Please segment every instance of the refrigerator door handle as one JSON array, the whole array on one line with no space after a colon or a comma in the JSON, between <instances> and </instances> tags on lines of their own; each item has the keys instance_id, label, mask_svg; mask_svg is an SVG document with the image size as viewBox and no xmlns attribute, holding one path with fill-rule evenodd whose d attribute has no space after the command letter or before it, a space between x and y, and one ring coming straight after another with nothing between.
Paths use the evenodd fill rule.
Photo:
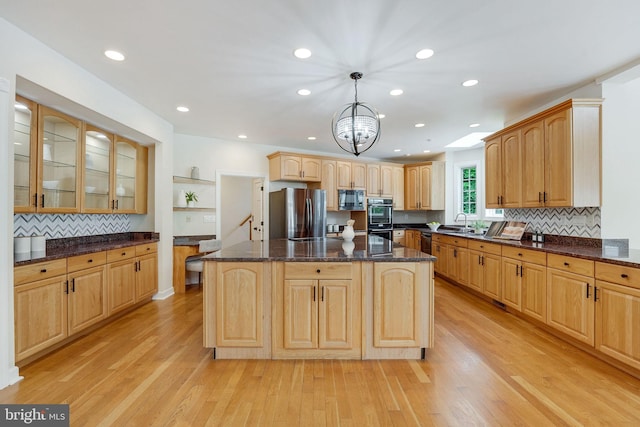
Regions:
<instances>
[{"instance_id":1,"label":"refrigerator door handle","mask_svg":"<svg viewBox=\"0 0 640 427\"><path fill-rule=\"evenodd\" d=\"M312 200L308 197L306 200L308 212L308 215L307 220L308 218L307 230L311 232L313 223L313 211Z\"/></svg>"}]
</instances>

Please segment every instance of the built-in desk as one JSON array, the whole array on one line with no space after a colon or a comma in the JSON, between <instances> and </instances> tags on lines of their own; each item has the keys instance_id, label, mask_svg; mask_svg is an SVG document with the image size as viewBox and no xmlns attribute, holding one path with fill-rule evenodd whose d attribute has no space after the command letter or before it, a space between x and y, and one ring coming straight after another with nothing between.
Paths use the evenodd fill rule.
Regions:
<instances>
[{"instance_id":1,"label":"built-in desk","mask_svg":"<svg viewBox=\"0 0 640 427\"><path fill-rule=\"evenodd\" d=\"M215 235L197 235L195 236L174 236L173 247L173 285L175 293L185 293L186 283L186 258L199 254L199 240L206 240L215 239Z\"/></svg>"}]
</instances>

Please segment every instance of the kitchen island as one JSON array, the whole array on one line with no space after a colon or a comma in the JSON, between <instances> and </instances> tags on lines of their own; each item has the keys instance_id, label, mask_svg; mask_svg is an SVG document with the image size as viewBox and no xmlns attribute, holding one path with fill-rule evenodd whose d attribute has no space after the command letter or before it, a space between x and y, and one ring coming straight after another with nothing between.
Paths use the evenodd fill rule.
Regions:
<instances>
[{"instance_id":1,"label":"kitchen island","mask_svg":"<svg viewBox=\"0 0 640 427\"><path fill-rule=\"evenodd\" d=\"M434 315L433 310L433 257L416 250L400 246L380 237L360 236L350 243L338 238L326 238L306 241L283 239L244 242L204 257L204 346L213 349L213 358L306 359L424 359L427 349L433 346Z\"/></svg>"}]
</instances>

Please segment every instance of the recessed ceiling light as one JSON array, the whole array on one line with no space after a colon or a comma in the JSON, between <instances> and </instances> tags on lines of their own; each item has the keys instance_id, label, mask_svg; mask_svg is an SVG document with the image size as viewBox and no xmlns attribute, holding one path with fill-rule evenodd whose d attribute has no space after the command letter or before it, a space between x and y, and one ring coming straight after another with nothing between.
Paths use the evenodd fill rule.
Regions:
<instances>
[{"instance_id":1,"label":"recessed ceiling light","mask_svg":"<svg viewBox=\"0 0 640 427\"><path fill-rule=\"evenodd\" d=\"M429 153L432 151L428 150L423 150L423 153Z\"/></svg>"},{"instance_id":2,"label":"recessed ceiling light","mask_svg":"<svg viewBox=\"0 0 640 427\"><path fill-rule=\"evenodd\" d=\"M412 155L411 154L407 154L404 156L408 157Z\"/></svg>"},{"instance_id":3,"label":"recessed ceiling light","mask_svg":"<svg viewBox=\"0 0 640 427\"><path fill-rule=\"evenodd\" d=\"M307 96L311 94L311 91L307 89L300 89L296 92L300 95L303 96Z\"/></svg>"},{"instance_id":4,"label":"recessed ceiling light","mask_svg":"<svg viewBox=\"0 0 640 427\"><path fill-rule=\"evenodd\" d=\"M394 152L399 152L402 150L400 149L394 149Z\"/></svg>"},{"instance_id":5,"label":"recessed ceiling light","mask_svg":"<svg viewBox=\"0 0 640 427\"><path fill-rule=\"evenodd\" d=\"M103 53L109 58L115 61L123 61L125 58L124 54L120 52L113 50L107 50Z\"/></svg>"},{"instance_id":6,"label":"recessed ceiling light","mask_svg":"<svg viewBox=\"0 0 640 427\"><path fill-rule=\"evenodd\" d=\"M394 96L398 96L404 93L402 89L394 89L390 91L390 95Z\"/></svg>"},{"instance_id":7,"label":"recessed ceiling light","mask_svg":"<svg viewBox=\"0 0 640 427\"><path fill-rule=\"evenodd\" d=\"M385 118L387 116L384 114L378 114L378 118L381 119Z\"/></svg>"},{"instance_id":8,"label":"recessed ceiling light","mask_svg":"<svg viewBox=\"0 0 640 427\"><path fill-rule=\"evenodd\" d=\"M423 123L417 123L414 125L416 128L420 128L425 126L425 124Z\"/></svg>"},{"instance_id":9,"label":"recessed ceiling light","mask_svg":"<svg viewBox=\"0 0 640 427\"><path fill-rule=\"evenodd\" d=\"M23 110L27 110L28 108L27 106L21 103L15 103L14 106L16 109Z\"/></svg>"},{"instance_id":10,"label":"recessed ceiling light","mask_svg":"<svg viewBox=\"0 0 640 427\"><path fill-rule=\"evenodd\" d=\"M478 84L478 80L472 79L468 80L467 80L462 83L463 86L468 87L474 86Z\"/></svg>"},{"instance_id":11,"label":"recessed ceiling light","mask_svg":"<svg viewBox=\"0 0 640 427\"><path fill-rule=\"evenodd\" d=\"M239 137L237 138L243 139L247 139L247 135L241 134L237 136Z\"/></svg>"},{"instance_id":12,"label":"recessed ceiling light","mask_svg":"<svg viewBox=\"0 0 640 427\"><path fill-rule=\"evenodd\" d=\"M299 48L294 51L294 56L295 56L300 59L306 59L310 57L312 53L311 52L309 49L303 48Z\"/></svg>"},{"instance_id":13,"label":"recessed ceiling light","mask_svg":"<svg viewBox=\"0 0 640 427\"><path fill-rule=\"evenodd\" d=\"M481 125L478 123L473 123L468 126L471 128L479 127Z\"/></svg>"},{"instance_id":14,"label":"recessed ceiling light","mask_svg":"<svg viewBox=\"0 0 640 427\"><path fill-rule=\"evenodd\" d=\"M315 138L317 137L312 136L309 136L307 139L312 141L317 139Z\"/></svg>"},{"instance_id":15,"label":"recessed ceiling light","mask_svg":"<svg viewBox=\"0 0 640 427\"><path fill-rule=\"evenodd\" d=\"M416 53L416 58L419 59L425 59L429 58L434 55L434 51L431 49L422 49Z\"/></svg>"},{"instance_id":16,"label":"recessed ceiling light","mask_svg":"<svg viewBox=\"0 0 640 427\"><path fill-rule=\"evenodd\" d=\"M178 106L176 109L177 111L182 112L188 112L191 110L188 107L184 106Z\"/></svg>"}]
</instances>

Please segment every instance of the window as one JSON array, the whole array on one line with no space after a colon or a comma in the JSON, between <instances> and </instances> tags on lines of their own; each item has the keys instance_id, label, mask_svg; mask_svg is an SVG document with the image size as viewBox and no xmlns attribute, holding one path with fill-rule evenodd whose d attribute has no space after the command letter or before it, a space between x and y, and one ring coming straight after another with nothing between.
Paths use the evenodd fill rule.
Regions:
<instances>
[{"instance_id":1,"label":"window","mask_svg":"<svg viewBox=\"0 0 640 427\"><path fill-rule=\"evenodd\" d=\"M477 215L477 169L475 165L468 167L464 167L460 169L461 177L460 184L461 182L461 211L468 215Z\"/></svg>"}]
</instances>

